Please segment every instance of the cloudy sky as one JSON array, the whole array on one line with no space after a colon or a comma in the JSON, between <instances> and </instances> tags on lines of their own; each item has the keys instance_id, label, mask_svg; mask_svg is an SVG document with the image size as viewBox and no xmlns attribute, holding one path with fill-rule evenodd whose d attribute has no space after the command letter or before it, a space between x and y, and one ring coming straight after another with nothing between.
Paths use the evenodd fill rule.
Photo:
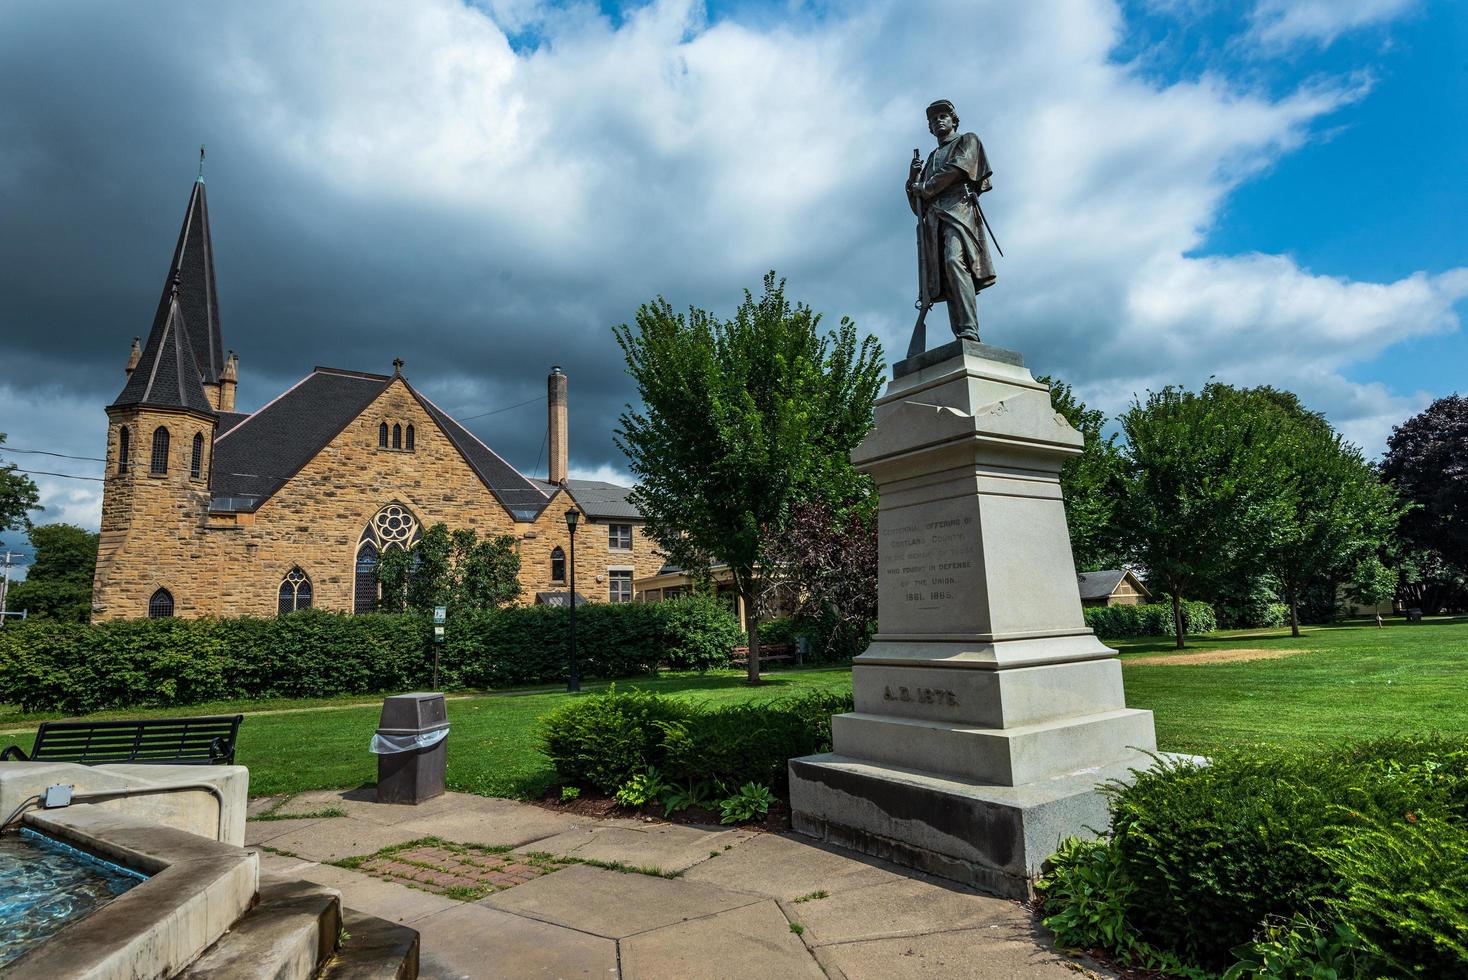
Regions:
<instances>
[{"instance_id":1,"label":"cloudy sky","mask_svg":"<svg viewBox=\"0 0 1468 980\"><path fill-rule=\"evenodd\" d=\"M572 470L586 476L624 470L609 433L632 392L610 330L653 296L727 312L772 267L789 279L789 292L836 319L845 314L899 352L913 323L913 227L900 187L913 147L929 147L922 107L946 96L984 141L997 175L985 205L1006 254L980 308L984 340L1023 351L1033 369L1070 380L1087 400L1114 413L1152 386L1220 380L1290 387L1374 455L1395 423L1461 385L1468 352L1460 321L1468 305L1468 193L1465 189L1468 6L1451 0L1117 0L561 3L532 0L256 0L246 3L8 0L0 11L0 425L10 448L102 456L106 405L119 392L131 337L146 334L203 143L208 145L207 177L225 345L240 353L240 407L256 409L318 364L386 372L399 355L411 380L523 470L544 472L544 374L556 362L571 376ZM39 475L48 520L98 525L101 483ZM98 477L100 462L5 453L24 468Z\"/></svg>"}]
</instances>

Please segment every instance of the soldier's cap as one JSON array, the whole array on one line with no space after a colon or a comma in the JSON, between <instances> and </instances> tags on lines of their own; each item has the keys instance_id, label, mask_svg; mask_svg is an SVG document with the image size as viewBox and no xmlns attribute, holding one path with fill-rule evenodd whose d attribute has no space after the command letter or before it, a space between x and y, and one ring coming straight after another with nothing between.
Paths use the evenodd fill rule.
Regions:
<instances>
[{"instance_id":1,"label":"soldier's cap","mask_svg":"<svg viewBox=\"0 0 1468 980\"><path fill-rule=\"evenodd\" d=\"M952 114L956 115L956 109L951 101L944 99L939 99L930 104L926 109L926 115L930 118L940 111L946 111Z\"/></svg>"}]
</instances>

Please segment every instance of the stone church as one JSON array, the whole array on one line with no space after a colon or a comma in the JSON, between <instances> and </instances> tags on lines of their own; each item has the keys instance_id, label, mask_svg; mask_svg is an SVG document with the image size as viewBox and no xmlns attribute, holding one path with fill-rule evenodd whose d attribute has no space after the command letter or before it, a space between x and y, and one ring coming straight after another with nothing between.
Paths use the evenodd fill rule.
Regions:
<instances>
[{"instance_id":1,"label":"stone church","mask_svg":"<svg viewBox=\"0 0 1468 980\"><path fill-rule=\"evenodd\" d=\"M203 176L194 183L147 342L135 337L121 394L108 408L107 464L92 620L140 617L265 616L311 607L346 613L370 611L378 600L376 565L385 549L411 547L424 528L435 523L515 538L521 559L521 602L568 602L570 539L565 512L577 509L575 592L587 601L630 601L636 579L657 573L663 561L623 486L568 478L567 376L555 367L548 376L548 480L524 476L410 383L397 360L391 375L319 366L252 414L235 411L239 361L224 345Z\"/></svg>"}]
</instances>

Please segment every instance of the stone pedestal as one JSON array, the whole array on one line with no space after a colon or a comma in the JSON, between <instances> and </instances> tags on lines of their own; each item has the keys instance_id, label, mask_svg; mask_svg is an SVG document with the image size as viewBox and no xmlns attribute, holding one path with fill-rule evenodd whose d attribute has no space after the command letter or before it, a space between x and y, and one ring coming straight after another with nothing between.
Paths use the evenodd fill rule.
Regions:
<instances>
[{"instance_id":1,"label":"stone pedestal","mask_svg":"<svg viewBox=\"0 0 1468 980\"><path fill-rule=\"evenodd\" d=\"M1151 712L1126 708L1119 661L1085 626L1059 483L1062 462L1082 449L1083 437L1052 409L1047 386L1035 381L1017 353L970 342L957 342L897 364L893 381L876 405L876 425L851 458L879 487L879 633L853 666L855 711L833 718L833 753L790 761L791 803L796 830L1006 895L1022 896L1060 839L1106 826L1107 812L1096 785L1148 765L1156 746Z\"/></svg>"}]
</instances>

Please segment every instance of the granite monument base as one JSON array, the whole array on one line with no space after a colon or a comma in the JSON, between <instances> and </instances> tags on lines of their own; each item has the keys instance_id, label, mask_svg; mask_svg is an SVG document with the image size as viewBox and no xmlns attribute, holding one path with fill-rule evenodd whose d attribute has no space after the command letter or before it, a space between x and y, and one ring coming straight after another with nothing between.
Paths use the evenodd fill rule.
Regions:
<instances>
[{"instance_id":1,"label":"granite monument base","mask_svg":"<svg viewBox=\"0 0 1468 980\"><path fill-rule=\"evenodd\" d=\"M1130 781L1131 770L1149 767L1154 759L1139 752L1123 760L1015 786L979 784L940 775L831 753L792 759L789 768L793 829L821 840L1009 898L1032 899L1034 879L1062 839L1073 836L1092 837L1109 826L1108 806L1098 787L1110 780Z\"/></svg>"},{"instance_id":2,"label":"granite monument base","mask_svg":"<svg viewBox=\"0 0 1468 980\"><path fill-rule=\"evenodd\" d=\"M1126 707L1120 662L1085 624L1059 480L1063 462L1081 452L1084 438L1053 407L1048 386L1032 377L1019 353L970 342L957 342L901 361L876 407L873 430L852 453L852 462L878 486L878 634L853 664L854 711L832 718L832 754L790 760L792 822L798 831L1001 894L1022 898L1061 839L1105 829L1109 816L1098 786L1149 765L1156 747L1152 713Z\"/></svg>"}]
</instances>

